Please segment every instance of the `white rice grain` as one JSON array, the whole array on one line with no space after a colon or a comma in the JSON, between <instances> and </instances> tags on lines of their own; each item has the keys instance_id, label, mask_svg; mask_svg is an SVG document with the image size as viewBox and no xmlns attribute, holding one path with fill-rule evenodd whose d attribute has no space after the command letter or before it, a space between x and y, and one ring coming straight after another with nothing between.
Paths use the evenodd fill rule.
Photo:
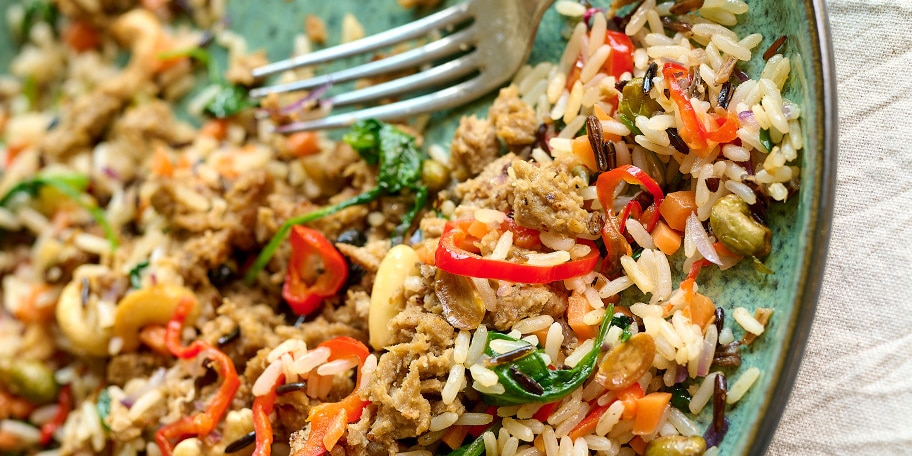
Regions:
<instances>
[{"instance_id":1,"label":"white rice grain","mask_svg":"<svg viewBox=\"0 0 912 456\"><path fill-rule=\"evenodd\" d=\"M526 264L534 266L554 266L568 262L572 259L569 252L561 250L547 253L531 253L526 255Z\"/></svg>"},{"instance_id":2,"label":"white rice grain","mask_svg":"<svg viewBox=\"0 0 912 456\"><path fill-rule=\"evenodd\" d=\"M689 409L693 414L698 415L712 397L713 394L715 377L720 374L717 372L713 372L706 376L689 403Z\"/></svg>"},{"instance_id":3,"label":"white rice grain","mask_svg":"<svg viewBox=\"0 0 912 456\"><path fill-rule=\"evenodd\" d=\"M733 312L733 317L738 324L746 331L755 335L761 335L764 331L764 326L751 315L748 310L743 307L736 307Z\"/></svg>"},{"instance_id":4,"label":"white rice grain","mask_svg":"<svg viewBox=\"0 0 912 456\"><path fill-rule=\"evenodd\" d=\"M564 364L572 368L576 366L580 360L592 350L594 343L593 339L589 338L581 344L565 359Z\"/></svg>"},{"instance_id":5,"label":"white rice grain","mask_svg":"<svg viewBox=\"0 0 912 456\"><path fill-rule=\"evenodd\" d=\"M560 324L556 322L553 322L550 327L547 334L547 338L545 342L545 351L551 360L557 360L560 348L563 342L563 332Z\"/></svg>"},{"instance_id":6,"label":"white rice grain","mask_svg":"<svg viewBox=\"0 0 912 456\"><path fill-rule=\"evenodd\" d=\"M502 424L510 433L514 437L521 441L530 442L534 439L535 435L530 427L510 417L507 417L502 420Z\"/></svg>"},{"instance_id":7,"label":"white rice grain","mask_svg":"<svg viewBox=\"0 0 912 456\"><path fill-rule=\"evenodd\" d=\"M668 422L671 423L680 434L686 436L694 436L701 435L700 430L695 423L682 412L673 406L668 409L667 418Z\"/></svg>"},{"instance_id":8,"label":"white rice grain","mask_svg":"<svg viewBox=\"0 0 912 456\"><path fill-rule=\"evenodd\" d=\"M497 439L492 431L486 431L482 436L485 446L485 456L498 456L499 452L497 443Z\"/></svg>"},{"instance_id":9,"label":"white rice grain","mask_svg":"<svg viewBox=\"0 0 912 456\"><path fill-rule=\"evenodd\" d=\"M467 353L467 357L465 363L468 365L473 364L481 357L487 343L487 329L485 325L480 325L476 330L472 337Z\"/></svg>"},{"instance_id":10,"label":"white rice grain","mask_svg":"<svg viewBox=\"0 0 912 456\"><path fill-rule=\"evenodd\" d=\"M328 362L318 367L317 372L318 375L329 376L337 374L353 368L358 365L358 361L352 358L348 358L344 359L341 359Z\"/></svg>"},{"instance_id":11,"label":"white rice grain","mask_svg":"<svg viewBox=\"0 0 912 456\"><path fill-rule=\"evenodd\" d=\"M655 245L651 235L641 223L635 219L629 218L625 221L625 226L627 230L633 238L635 242L645 249L655 249Z\"/></svg>"},{"instance_id":12,"label":"white rice grain","mask_svg":"<svg viewBox=\"0 0 912 456\"><path fill-rule=\"evenodd\" d=\"M733 404L739 401L760 376L761 373L758 367L751 367L742 373L734 383L728 390L726 401L729 404Z\"/></svg>"},{"instance_id":13,"label":"white rice grain","mask_svg":"<svg viewBox=\"0 0 912 456\"><path fill-rule=\"evenodd\" d=\"M470 426L490 424L493 420L493 416L489 414L485 413L477 413L468 412L461 414L454 424L455 425L470 425Z\"/></svg>"},{"instance_id":14,"label":"white rice grain","mask_svg":"<svg viewBox=\"0 0 912 456\"><path fill-rule=\"evenodd\" d=\"M473 364L469 369L472 376L475 381L484 386L489 387L496 385L498 382L498 377L496 373L480 364Z\"/></svg>"},{"instance_id":15,"label":"white rice grain","mask_svg":"<svg viewBox=\"0 0 912 456\"><path fill-rule=\"evenodd\" d=\"M431 418L428 430L433 432L443 430L455 424L459 417L457 413L453 412L445 412Z\"/></svg>"}]
</instances>

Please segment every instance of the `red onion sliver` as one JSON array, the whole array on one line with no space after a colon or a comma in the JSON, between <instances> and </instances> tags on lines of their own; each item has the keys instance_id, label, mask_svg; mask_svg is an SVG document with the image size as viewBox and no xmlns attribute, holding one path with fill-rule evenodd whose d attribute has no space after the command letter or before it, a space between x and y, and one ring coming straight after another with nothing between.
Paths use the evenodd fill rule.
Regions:
<instances>
[{"instance_id":1,"label":"red onion sliver","mask_svg":"<svg viewBox=\"0 0 912 456\"><path fill-rule=\"evenodd\" d=\"M709 261L717 265L721 265L722 261L713 247L702 225L694 212L687 218L685 229L685 237L689 237L703 257Z\"/></svg>"}]
</instances>

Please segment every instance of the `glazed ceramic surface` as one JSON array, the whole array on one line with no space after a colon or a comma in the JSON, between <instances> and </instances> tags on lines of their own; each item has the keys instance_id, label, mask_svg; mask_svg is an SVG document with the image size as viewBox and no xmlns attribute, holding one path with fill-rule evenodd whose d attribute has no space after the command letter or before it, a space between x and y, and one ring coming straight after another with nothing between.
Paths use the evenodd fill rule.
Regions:
<instances>
[{"instance_id":1,"label":"glazed ceramic surface","mask_svg":"<svg viewBox=\"0 0 912 456\"><path fill-rule=\"evenodd\" d=\"M764 34L764 41L755 50L755 59L743 68L753 79L758 76L763 64L760 53L782 34L789 38L783 52L792 59L792 73L784 95L800 105L805 142L801 164L801 190L785 204L775 204L769 214L773 235L773 252L765 263L775 274L768 275L757 272L748 260L724 274L715 269L701 276L702 290L728 311L725 324L734 328L736 337L741 337L740 329L731 319L730 310L738 306L750 308L768 307L775 311L764 335L743 352L743 364L738 370L726 370L730 384L747 368L757 366L763 374L747 395L727 413L732 425L721 447L721 454L763 454L784 407L796 373L813 314L823 270L835 178L836 113L834 76L822 0L788 1L774 0L749 2L752 11L742 17L736 29L740 36L755 32ZM326 22L329 33L328 43L339 43L342 16L350 12L360 21L368 34L379 32L428 14L429 10L403 11L394 0L296 0L231 0L229 4L229 27L246 38L251 49L265 48L271 61L287 58L292 51L295 35L302 33L306 14L315 14ZM544 16L528 63L558 60L563 48L566 23L553 9ZM467 114L485 115L493 96L453 111L438 113L431 118L425 144L441 143L446 149L460 117ZM0 30L0 58L5 74L17 47L3 21ZM700 419L703 429L708 424L711 407L706 407ZM355 59L329 65L331 69L360 62ZM679 255L672 259L679 270L682 260ZM592 1L597 6L605 6L608 1Z\"/></svg>"}]
</instances>

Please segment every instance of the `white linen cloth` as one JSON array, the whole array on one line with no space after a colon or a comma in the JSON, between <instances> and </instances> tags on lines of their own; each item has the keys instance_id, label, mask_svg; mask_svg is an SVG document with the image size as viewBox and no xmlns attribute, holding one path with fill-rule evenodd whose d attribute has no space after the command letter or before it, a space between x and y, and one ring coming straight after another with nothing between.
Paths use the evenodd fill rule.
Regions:
<instances>
[{"instance_id":1,"label":"white linen cloth","mask_svg":"<svg viewBox=\"0 0 912 456\"><path fill-rule=\"evenodd\" d=\"M830 0L826 2L835 52L838 87L839 129L838 173L833 224L824 281L808 345L794 389L767 454L771 456L800 455L912 455L912 299L906 287L912 284L912 65L912 0Z\"/></svg>"}]
</instances>

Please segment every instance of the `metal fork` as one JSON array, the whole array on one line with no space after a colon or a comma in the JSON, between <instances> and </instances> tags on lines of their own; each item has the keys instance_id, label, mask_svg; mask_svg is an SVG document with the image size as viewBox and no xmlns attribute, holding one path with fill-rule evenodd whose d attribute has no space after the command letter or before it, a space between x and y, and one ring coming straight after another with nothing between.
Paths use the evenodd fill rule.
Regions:
<instances>
[{"instance_id":1,"label":"metal fork","mask_svg":"<svg viewBox=\"0 0 912 456\"><path fill-rule=\"evenodd\" d=\"M346 127L361 119L398 120L425 113L444 110L473 101L501 86L515 74L528 57L541 17L554 0L472 0L445 9L412 23L341 45L266 65L253 70L254 77L262 77L299 67L323 63L370 52L424 36L433 31L468 25L449 35L408 51L358 66L304 80L253 89L250 93L252 97L261 97L269 94L316 88L369 76L377 76L415 68L459 54L465 54L423 71L362 89L333 96L326 100L331 107L369 103L426 89L441 87L438 91L391 103L338 114L320 119L298 122L277 127L277 131L285 133L299 131ZM450 85L473 74L470 79Z\"/></svg>"}]
</instances>

